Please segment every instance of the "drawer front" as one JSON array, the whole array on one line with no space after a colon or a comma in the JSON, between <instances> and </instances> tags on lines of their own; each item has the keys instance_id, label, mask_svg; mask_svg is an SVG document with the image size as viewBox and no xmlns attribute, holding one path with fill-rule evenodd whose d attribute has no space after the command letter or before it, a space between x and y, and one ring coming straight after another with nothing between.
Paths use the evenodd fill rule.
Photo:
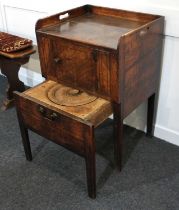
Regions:
<instances>
[{"instance_id":1,"label":"drawer front","mask_svg":"<svg viewBox=\"0 0 179 210\"><path fill-rule=\"evenodd\" d=\"M25 96L23 98L22 93L20 96L16 96L16 100L18 101L17 105L24 122L28 128L29 128L42 136L43 136L52 141L76 152L82 155L84 155L85 142L85 139L89 138L89 132L90 128L88 125L84 124L83 123L66 116L58 112L52 110L48 107L39 104L30 99Z\"/></svg>"},{"instance_id":2,"label":"drawer front","mask_svg":"<svg viewBox=\"0 0 179 210\"><path fill-rule=\"evenodd\" d=\"M56 76L58 81L69 85L75 87L79 87L83 89L86 89L90 91L95 91L96 87L95 83L96 79L96 61L97 51L91 48L90 48L72 43L73 42L53 40L52 42L53 48L53 57L54 67L56 72Z\"/></svg>"}]
</instances>

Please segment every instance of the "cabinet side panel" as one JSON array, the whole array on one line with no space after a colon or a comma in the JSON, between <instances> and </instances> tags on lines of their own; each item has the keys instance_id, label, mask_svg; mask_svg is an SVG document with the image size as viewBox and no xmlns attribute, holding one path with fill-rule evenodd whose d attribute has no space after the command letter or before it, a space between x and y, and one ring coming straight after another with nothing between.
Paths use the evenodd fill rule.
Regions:
<instances>
[{"instance_id":1,"label":"cabinet side panel","mask_svg":"<svg viewBox=\"0 0 179 210\"><path fill-rule=\"evenodd\" d=\"M127 71L125 74L124 89L125 87L124 102L124 115L126 116L131 112L141 103L147 99L151 94L155 92L156 88L156 84L158 83L157 71L159 71L158 67L158 63L157 59L153 59L153 57L155 57L159 58L159 52L158 50L150 53L151 54L142 59L134 65L129 69Z\"/></svg>"},{"instance_id":2,"label":"cabinet side panel","mask_svg":"<svg viewBox=\"0 0 179 210\"><path fill-rule=\"evenodd\" d=\"M148 53L157 48L159 48L158 44L160 43L161 37L161 25L158 23L162 21L156 22L147 25L139 30L136 31L126 36L125 43L124 51L125 57L124 56L125 69L127 69L137 62L143 57L147 55Z\"/></svg>"},{"instance_id":3,"label":"cabinet side panel","mask_svg":"<svg viewBox=\"0 0 179 210\"><path fill-rule=\"evenodd\" d=\"M161 56L163 40L163 23L164 21L162 17L160 19L152 23L137 31L133 34L129 34L130 37L126 36L124 42L125 42L124 47L125 52L124 63L124 112L125 117L135 109L140 104L146 100L150 96L157 91L159 82L160 69L161 63ZM137 35L139 37L136 39Z\"/></svg>"}]
</instances>

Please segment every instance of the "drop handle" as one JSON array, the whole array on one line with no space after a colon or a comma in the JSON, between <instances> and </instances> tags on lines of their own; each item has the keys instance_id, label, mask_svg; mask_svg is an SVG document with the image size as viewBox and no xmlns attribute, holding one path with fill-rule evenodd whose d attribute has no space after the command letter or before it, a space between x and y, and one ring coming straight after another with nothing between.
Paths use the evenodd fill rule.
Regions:
<instances>
[{"instance_id":1,"label":"drop handle","mask_svg":"<svg viewBox=\"0 0 179 210\"><path fill-rule=\"evenodd\" d=\"M54 112L51 114L50 115L50 119L53 121L58 119L58 115Z\"/></svg>"},{"instance_id":2,"label":"drop handle","mask_svg":"<svg viewBox=\"0 0 179 210\"><path fill-rule=\"evenodd\" d=\"M149 27L145 29L143 29L139 32L139 36L142 37L143 37L148 33Z\"/></svg>"},{"instance_id":3,"label":"drop handle","mask_svg":"<svg viewBox=\"0 0 179 210\"><path fill-rule=\"evenodd\" d=\"M61 64L62 63L62 59L61 59L57 57L53 59L56 64Z\"/></svg>"},{"instance_id":4,"label":"drop handle","mask_svg":"<svg viewBox=\"0 0 179 210\"><path fill-rule=\"evenodd\" d=\"M45 110L41 105L38 110L43 116L46 112Z\"/></svg>"}]
</instances>

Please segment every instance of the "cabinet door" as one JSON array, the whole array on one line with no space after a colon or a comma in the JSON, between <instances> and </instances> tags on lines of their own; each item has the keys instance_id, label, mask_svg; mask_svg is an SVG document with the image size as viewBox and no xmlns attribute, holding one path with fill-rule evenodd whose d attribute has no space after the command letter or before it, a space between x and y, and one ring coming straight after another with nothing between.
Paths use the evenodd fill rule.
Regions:
<instances>
[{"instance_id":1,"label":"cabinet door","mask_svg":"<svg viewBox=\"0 0 179 210\"><path fill-rule=\"evenodd\" d=\"M61 40L57 43L54 39L53 44L53 53L54 57L53 59L55 64L55 68L57 80L64 83L74 87L78 87L82 89L86 89L91 91L95 91L96 87L95 85L96 77L96 55L97 51L91 48L89 48L85 46L75 44L67 41Z\"/></svg>"}]
</instances>

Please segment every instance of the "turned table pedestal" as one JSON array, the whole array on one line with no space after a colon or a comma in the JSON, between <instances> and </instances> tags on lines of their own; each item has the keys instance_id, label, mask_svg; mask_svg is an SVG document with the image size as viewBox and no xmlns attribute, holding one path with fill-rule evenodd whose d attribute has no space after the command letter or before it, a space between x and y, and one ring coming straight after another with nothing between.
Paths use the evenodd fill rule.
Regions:
<instances>
[{"instance_id":1,"label":"turned table pedestal","mask_svg":"<svg viewBox=\"0 0 179 210\"><path fill-rule=\"evenodd\" d=\"M8 109L9 107L13 105L14 100L13 95L13 91L18 91L23 92L25 89L24 83L18 79L18 73L19 71L21 66L27 63L28 63L29 59L31 54L35 53L35 51L33 47L30 48L27 48L27 49L16 52L10 53L5 53L0 51L0 65L1 73L6 76L8 81L8 85L6 91L6 97L3 102L1 109L4 110Z\"/></svg>"}]
</instances>

